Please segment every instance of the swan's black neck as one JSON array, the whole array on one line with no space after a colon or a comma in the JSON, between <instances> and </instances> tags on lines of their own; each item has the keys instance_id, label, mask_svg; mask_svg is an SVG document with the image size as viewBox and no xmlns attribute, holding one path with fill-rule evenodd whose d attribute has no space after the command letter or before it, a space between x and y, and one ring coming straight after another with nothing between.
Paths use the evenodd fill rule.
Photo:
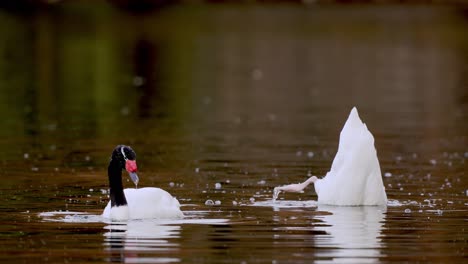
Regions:
<instances>
[{"instance_id":1,"label":"swan's black neck","mask_svg":"<svg viewBox=\"0 0 468 264\"><path fill-rule=\"evenodd\" d=\"M109 164L108 168L108 172L110 192L111 207L127 205L127 202L124 193L123 189L122 176L122 165L116 160L112 159Z\"/></svg>"}]
</instances>

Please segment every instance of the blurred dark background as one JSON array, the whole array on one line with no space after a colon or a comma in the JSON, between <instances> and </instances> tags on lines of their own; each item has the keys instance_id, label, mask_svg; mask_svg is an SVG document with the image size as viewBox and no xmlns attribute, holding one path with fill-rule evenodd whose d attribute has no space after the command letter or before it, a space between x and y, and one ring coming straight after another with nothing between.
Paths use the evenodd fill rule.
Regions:
<instances>
[{"instance_id":1,"label":"blurred dark background","mask_svg":"<svg viewBox=\"0 0 468 264\"><path fill-rule=\"evenodd\" d=\"M350 109L355 105L376 137L377 149L381 149L384 164L402 153L417 151L430 158L443 148L447 151L466 143L468 90L468 12L464 1L145 1L0 1L0 131L3 160L22 158L24 153L38 153L37 163L70 164L76 151L94 152L98 156L124 141L175 162L160 162L160 166L179 167L178 160L190 163L223 153L231 158L256 158L260 162L283 161L300 149L324 149L315 162L304 160L309 167L326 162L319 170L324 173L336 150L338 133ZM103 168L106 161L101 158L96 165Z\"/></svg>"}]
</instances>

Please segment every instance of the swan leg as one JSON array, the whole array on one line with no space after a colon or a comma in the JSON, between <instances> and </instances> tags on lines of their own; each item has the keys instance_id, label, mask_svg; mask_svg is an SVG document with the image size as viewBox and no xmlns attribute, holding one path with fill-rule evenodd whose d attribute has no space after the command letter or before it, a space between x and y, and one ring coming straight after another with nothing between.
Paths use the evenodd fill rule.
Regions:
<instances>
[{"instance_id":1,"label":"swan leg","mask_svg":"<svg viewBox=\"0 0 468 264\"><path fill-rule=\"evenodd\" d=\"M274 189L273 196L273 200L276 200L278 196L281 192L302 192L310 183L314 183L319 179L315 176L313 176L309 178L309 179L302 183L296 184L292 184L281 186L275 187Z\"/></svg>"}]
</instances>

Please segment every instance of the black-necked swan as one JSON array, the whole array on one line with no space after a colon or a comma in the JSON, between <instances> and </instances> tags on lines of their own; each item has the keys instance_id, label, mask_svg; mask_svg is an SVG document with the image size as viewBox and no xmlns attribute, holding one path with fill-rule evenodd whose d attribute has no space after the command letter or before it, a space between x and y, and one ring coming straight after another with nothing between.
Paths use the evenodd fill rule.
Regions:
<instances>
[{"instance_id":1,"label":"black-necked swan","mask_svg":"<svg viewBox=\"0 0 468 264\"><path fill-rule=\"evenodd\" d=\"M321 204L351 206L368 205L387 205L387 196L383 185L382 176L376 150L374 144L374 137L361 120L355 107L351 111L347 120L340 134L339 144L337 153L334 159L330 170L323 179L319 179L315 176L311 177L303 183L276 187L274 191L274 200L281 191L288 192L299 192L313 182L318 196L318 203Z\"/></svg>"},{"instance_id":2,"label":"black-necked swan","mask_svg":"<svg viewBox=\"0 0 468 264\"><path fill-rule=\"evenodd\" d=\"M110 200L104 210L102 217L118 221L134 219L163 219L180 218L184 216L180 208L180 204L177 199L172 196L166 191L159 188L147 187L138 189L128 188L124 190L122 180L122 170L125 169L128 173L133 182L137 185L139 180L137 175L136 154L130 146L120 145L113 150L108 169L108 174L110 193Z\"/></svg>"}]
</instances>

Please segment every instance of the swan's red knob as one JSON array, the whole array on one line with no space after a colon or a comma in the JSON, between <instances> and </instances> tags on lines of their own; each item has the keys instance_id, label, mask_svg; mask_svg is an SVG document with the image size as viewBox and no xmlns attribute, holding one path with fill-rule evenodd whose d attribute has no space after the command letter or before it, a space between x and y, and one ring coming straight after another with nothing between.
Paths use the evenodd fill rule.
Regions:
<instances>
[{"instance_id":1,"label":"swan's red knob","mask_svg":"<svg viewBox=\"0 0 468 264\"><path fill-rule=\"evenodd\" d=\"M126 170L130 173L134 173L137 172L137 168L136 161L134 160L126 160L126 162L125 166Z\"/></svg>"}]
</instances>

